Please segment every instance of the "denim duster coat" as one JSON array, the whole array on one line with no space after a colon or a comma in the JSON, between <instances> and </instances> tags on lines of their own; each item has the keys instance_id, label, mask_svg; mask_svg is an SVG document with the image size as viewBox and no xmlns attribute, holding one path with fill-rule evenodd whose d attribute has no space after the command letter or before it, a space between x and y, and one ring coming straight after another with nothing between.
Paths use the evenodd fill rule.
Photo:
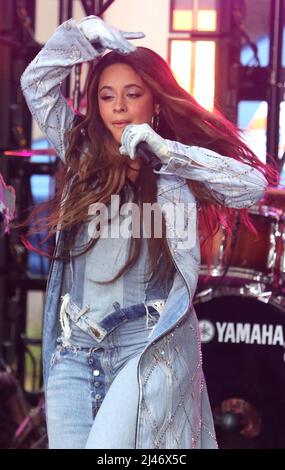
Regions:
<instances>
[{"instance_id":1,"label":"denim duster coat","mask_svg":"<svg viewBox=\"0 0 285 470\"><path fill-rule=\"evenodd\" d=\"M203 181L218 203L235 208L249 207L261 197L266 187L265 179L258 170L204 148L190 147L175 142L167 141L172 152L168 163L159 170L157 200L162 208L170 204L179 211L165 210L169 246L176 270L172 287L159 320L149 337L149 342L141 354L137 374L140 393L137 413L136 448L166 448L171 449L212 448L217 446L211 410L203 373L199 326L192 302L196 287L200 261L200 251L197 227L197 201L186 183L187 179ZM73 65L94 60L98 54L90 43L77 28L75 21L71 19L62 24L27 68L21 79L21 85L31 113L64 162L65 155L64 133L72 126L75 115L60 92L60 84L69 74ZM63 275L63 262L54 260L50 271L47 289L45 307L43 343L44 379L47 384L51 356L56 347L60 295ZM181 217L181 207L187 208L184 213L183 229L189 230L190 241L185 242L185 236L181 231L181 223L177 223L177 217ZM59 230L56 249L57 253L63 241Z\"/></svg>"}]
</instances>

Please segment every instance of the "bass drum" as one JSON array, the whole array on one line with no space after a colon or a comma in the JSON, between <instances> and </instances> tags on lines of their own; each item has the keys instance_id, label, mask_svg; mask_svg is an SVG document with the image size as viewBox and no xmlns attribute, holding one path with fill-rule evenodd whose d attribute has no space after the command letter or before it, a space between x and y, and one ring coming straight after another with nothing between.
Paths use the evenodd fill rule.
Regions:
<instances>
[{"instance_id":1,"label":"bass drum","mask_svg":"<svg viewBox=\"0 0 285 470\"><path fill-rule=\"evenodd\" d=\"M215 423L219 448L285 448L285 375L284 352L285 314L283 308L272 303L266 304L254 298L246 298L239 296L217 297L203 303L196 303L195 308L200 323L203 357L203 366Z\"/></svg>"}]
</instances>

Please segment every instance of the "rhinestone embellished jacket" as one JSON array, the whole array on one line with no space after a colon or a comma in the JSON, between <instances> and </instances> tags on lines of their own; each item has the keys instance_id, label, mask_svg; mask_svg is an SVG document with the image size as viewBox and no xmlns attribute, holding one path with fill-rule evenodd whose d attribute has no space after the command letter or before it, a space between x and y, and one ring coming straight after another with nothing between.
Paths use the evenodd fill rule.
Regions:
<instances>
[{"instance_id":1,"label":"rhinestone embellished jacket","mask_svg":"<svg viewBox=\"0 0 285 470\"><path fill-rule=\"evenodd\" d=\"M165 214L168 233L168 243L176 269L172 287L159 320L149 337L149 342L141 355L138 367L138 377L140 393L137 417L136 448L179 449L216 447L216 443L212 415L203 373L199 326L192 303L196 287L200 261L200 251L197 227L197 201L186 183L187 179L203 181L219 204L236 208L249 207L261 197L267 185L261 172L249 166L204 148L187 146L168 141L172 152L168 163L163 165L159 171L157 200ZM64 162L65 155L64 133L73 125L74 113L60 92L60 84L70 73L72 66L95 59L98 54L78 29L74 20L68 20L59 27L23 74L21 83L30 111ZM46 295L43 346L45 383L48 378L50 357L56 345L58 322L57 316L63 272L62 261L55 261L51 267ZM182 227L191 235L186 241L181 229L181 223L177 223L182 204L189 209ZM56 250L60 249L62 238L59 232ZM170 205L178 210L164 210Z\"/></svg>"}]
</instances>

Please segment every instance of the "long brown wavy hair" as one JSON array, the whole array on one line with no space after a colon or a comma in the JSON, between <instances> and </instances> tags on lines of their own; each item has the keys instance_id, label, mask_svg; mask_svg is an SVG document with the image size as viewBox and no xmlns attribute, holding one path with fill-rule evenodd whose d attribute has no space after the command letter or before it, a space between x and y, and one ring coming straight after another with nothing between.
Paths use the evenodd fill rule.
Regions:
<instances>
[{"instance_id":1,"label":"long brown wavy hair","mask_svg":"<svg viewBox=\"0 0 285 470\"><path fill-rule=\"evenodd\" d=\"M114 51L106 54L94 65L87 91L87 115L76 117L72 129L66 131L66 165L62 168L58 182L58 190L50 213L44 220L50 238L55 234L59 226L65 235L64 250L56 257L64 258L69 255L79 229L85 223L89 223L88 207L97 202L108 204L113 194L118 194L122 204L124 199L129 159L120 155L118 145L101 119L98 103L98 84L103 70L113 64L122 63L131 66L141 77L152 93L154 102L160 104L160 118L157 132L164 138L178 141L184 144L205 147L259 169L271 184L276 183L276 171L268 165L264 165L240 138L239 130L218 112L210 112L201 107L192 96L180 87L167 63L156 53L146 47L138 47L135 51L127 55L122 55ZM237 211L219 205L203 183L187 180L188 186L200 202L200 218L206 234L212 237L222 223L230 231ZM144 202L154 203L157 199L157 176L143 160L138 177L133 187L134 197L133 202L138 203L141 209ZM166 239L165 221L163 216L163 238L150 237L148 241L150 264L150 273L154 273L160 254L164 255L165 269L161 277L167 275L172 271L173 263ZM139 257L142 241L140 237L132 239L128 261L110 282L114 281L135 263ZM98 240L94 239L72 256L79 256L91 249ZM245 209L240 211L242 222L252 227ZM62 197L68 187L68 197ZM33 227L33 231L37 231L37 220ZM41 232L43 228L42 219L39 225Z\"/></svg>"}]
</instances>

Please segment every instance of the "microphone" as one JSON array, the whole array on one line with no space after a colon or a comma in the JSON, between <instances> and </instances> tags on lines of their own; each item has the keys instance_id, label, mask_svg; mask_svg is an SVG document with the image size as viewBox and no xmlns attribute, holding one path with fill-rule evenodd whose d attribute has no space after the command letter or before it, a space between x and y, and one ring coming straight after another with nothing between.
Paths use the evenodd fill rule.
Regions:
<instances>
[{"instance_id":1,"label":"microphone","mask_svg":"<svg viewBox=\"0 0 285 470\"><path fill-rule=\"evenodd\" d=\"M162 165L162 163L160 159L150 150L150 148L146 142L140 142L136 147L137 152L138 156L140 156L148 163L151 168L157 170L157 171L161 169Z\"/></svg>"}]
</instances>

